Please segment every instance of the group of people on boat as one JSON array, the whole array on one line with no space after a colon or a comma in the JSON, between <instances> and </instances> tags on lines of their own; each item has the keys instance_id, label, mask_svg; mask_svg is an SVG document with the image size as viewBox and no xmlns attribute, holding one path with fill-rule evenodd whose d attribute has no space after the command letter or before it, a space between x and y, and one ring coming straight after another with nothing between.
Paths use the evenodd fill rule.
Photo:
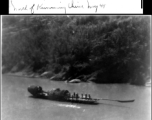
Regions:
<instances>
[{"instance_id":1,"label":"group of people on boat","mask_svg":"<svg viewBox=\"0 0 152 120\"><path fill-rule=\"evenodd\" d=\"M91 99L91 95L89 94L84 94L86 95L81 94L81 98L79 95L79 94L74 92L73 95L72 94L70 98L72 99L76 99L76 100L80 98L81 99L86 99L87 100Z\"/></svg>"},{"instance_id":2,"label":"group of people on boat","mask_svg":"<svg viewBox=\"0 0 152 120\"><path fill-rule=\"evenodd\" d=\"M43 91L42 87L40 86L30 86L29 88L28 86L28 90L33 96L40 97L47 97L49 99L57 99L61 100L65 99L76 100L83 99L87 100L91 100L91 98L90 94L85 94L84 96L82 93L80 98L79 94L74 92L72 95L68 90L60 90L59 88L53 89L50 91L46 91L48 92Z\"/></svg>"},{"instance_id":3,"label":"group of people on boat","mask_svg":"<svg viewBox=\"0 0 152 120\"><path fill-rule=\"evenodd\" d=\"M29 85L28 90L33 96L37 98L41 98L53 100L53 99L56 100L62 101L75 102L79 103L94 104L98 104L98 100L101 100L99 99L91 98L90 94L85 94L84 96L82 93L80 98L79 94L74 92L72 95L68 90L60 90L59 88L51 90L52 91L43 91L42 87L38 86L36 86L32 85L34 86L30 86ZM101 99L103 100L107 100L121 102L134 102L134 100L117 100L105 99Z\"/></svg>"},{"instance_id":4,"label":"group of people on boat","mask_svg":"<svg viewBox=\"0 0 152 120\"><path fill-rule=\"evenodd\" d=\"M57 89L54 89L50 91L46 92L48 93L48 99L49 97L52 98L53 97L55 99L62 99L60 100L65 99L75 100L84 99L88 100L92 98L91 97L90 94L85 94L84 96L82 93L80 98L79 94L74 92L72 95L68 90L60 90L59 88L55 88Z\"/></svg>"},{"instance_id":5,"label":"group of people on boat","mask_svg":"<svg viewBox=\"0 0 152 120\"><path fill-rule=\"evenodd\" d=\"M49 100L49 98L52 99L52 98L57 99L70 99L74 100L77 99L75 100L82 99L87 99L87 100L91 99L91 98L90 94L85 94L84 96L82 93L80 98L79 94L74 92L72 95L68 90L60 90L59 88L53 89L50 91L46 91L48 92L43 91L42 87L40 86L30 86L29 88L28 86L28 91L34 96L39 97L43 96L41 97L47 97Z\"/></svg>"},{"instance_id":6,"label":"group of people on boat","mask_svg":"<svg viewBox=\"0 0 152 120\"><path fill-rule=\"evenodd\" d=\"M81 94L81 96L79 96L79 94L74 92L74 93L71 94L68 90L60 90L59 88L53 89L50 91L45 91L41 88L43 87L33 85L28 87L28 92L30 92L34 97L39 98L52 100L65 101L74 102L88 104L98 104L97 99L95 99L91 98L90 94Z\"/></svg>"}]
</instances>

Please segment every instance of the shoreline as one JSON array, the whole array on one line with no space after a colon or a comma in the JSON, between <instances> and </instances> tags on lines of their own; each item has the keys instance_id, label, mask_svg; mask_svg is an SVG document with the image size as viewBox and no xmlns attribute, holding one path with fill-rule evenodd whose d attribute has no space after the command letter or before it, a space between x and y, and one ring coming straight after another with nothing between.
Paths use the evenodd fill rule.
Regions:
<instances>
[{"instance_id":1,"label":"shoreline","mask_svg":"<svg viewBox=\"0 0 152 120\"><path fill-rule=\"evenodd\" d=\"M63 81L63 80L58 80L52 79L45 77L40 77L42 76L35 73L30 74L28 75L22 72L18 72L14 73L8 72L10 73L3 73L2 76L4 75L9 76L19 77L32 78L37 78L46 79L50 81ZM137 86L150 87L151 87L151 82L147 82L147 83L144 84L146 85L138 85L127 83L96 83L97 84L128 84ZM94 83L96 82L90 81L88 81L85 83L92 82ZM68 80L64 80L65 81L63 82L69 83L71 83L66 81ZM83 82L84 84L84 81L79 82L82 83Z\"/></svg>"}]
</instances>

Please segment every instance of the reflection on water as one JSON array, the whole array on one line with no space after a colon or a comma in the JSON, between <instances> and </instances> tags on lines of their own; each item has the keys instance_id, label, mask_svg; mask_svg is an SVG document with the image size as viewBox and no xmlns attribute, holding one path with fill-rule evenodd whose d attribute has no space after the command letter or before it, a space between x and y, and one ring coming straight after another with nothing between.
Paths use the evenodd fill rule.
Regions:
<instances>
[{"instance_id":1,"label":"reflection on water","mask_svg":"<svg viewBox=\"0 0 152 120\"><path fill-rule=\"evenodd\" d=\"M49 81L45 79L35 78L25 78L21 77L9 76L4 75L2 79L2 120L59 120L77 120L75 119L82 120L86 119L89 120L145 120L150 120L151 110L150 112L151 106L151 87L142 87L130 85L122 84L103 84L85 83L81 83L75 84L69 83L69 84L62 82ZM32 84L42 86L44 90L49 90L53 88L67 89L72 92L80 93L89 93L93 97L101 98L118 99L122 100L127 99L135 99L135 102L131 103L122 103L111 101L101 100L99 105L90 105L74 103L62 102L31 98L29 93L27 91L27 87Z\"/></svg>"},{"instance_id":2,"label":"reflection on water","mask_svg":"<svg viewBox=\"0 0 152 120\"><path fill-rule=\"evenodd\" d=\"M81 107L76 105L72 105L64 104L58 104L58 106L71 108L75 108L80 109Z\"/></svg>"}]
</instances>

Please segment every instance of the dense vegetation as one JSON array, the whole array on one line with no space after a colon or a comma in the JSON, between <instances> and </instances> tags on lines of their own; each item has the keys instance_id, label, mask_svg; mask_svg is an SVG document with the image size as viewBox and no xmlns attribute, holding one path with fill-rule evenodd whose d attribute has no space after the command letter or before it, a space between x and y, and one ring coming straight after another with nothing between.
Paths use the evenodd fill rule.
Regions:
<instances>
[{"instance_id":1,"label":"dense vegetation","mask_svg":"<svg viewBox=\"0 0 152 120\"><path fill-rule=\"evenodd\" d=\"M59 79L66 80L77 78L81 79L82 81L86 81L90 80L99 83L128 83L142 85L146 82L147 79L150 75L150 17L148 16L3 16L3 26L2 53L2 57L3 73L13 71L14 66L16 67L15 72L25 69L32 72L41 74L46 71L50 71L53 75L55 74L59 76Z\"/></svg>"}]
</instances>

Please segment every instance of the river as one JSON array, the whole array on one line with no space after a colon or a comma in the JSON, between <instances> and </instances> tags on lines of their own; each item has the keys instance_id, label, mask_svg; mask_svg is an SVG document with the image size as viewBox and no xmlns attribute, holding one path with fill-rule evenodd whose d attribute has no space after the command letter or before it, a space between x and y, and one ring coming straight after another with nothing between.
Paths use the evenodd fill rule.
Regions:
<instances>
[{"instance_id":1,"label":"river","mask_svg":"<svg viewBox=\"0 0 152 120\"><path fill-rule=\"evenodd\" d=\"M151 120L151 87L128 85L130 84L106 84L84 83L80 83L74 84L70 83L66 83L62 81L50 81L46 79L36 78L29 78L13 76L3 75L2 80L2 120ZM111 101L101 100L99 105L89 105L73 103L53 101L49 100L35 99L30 97L30 93L28 93L27 88L30 85L38 85L42 86L44 90L50 90L54 88L66 89L72 92L81 93L89 93L93 97L101 98L118 99L124 100L125 99L135 99L135 102L126 103L122 103Z\"/></svg>"}]
</instances>

